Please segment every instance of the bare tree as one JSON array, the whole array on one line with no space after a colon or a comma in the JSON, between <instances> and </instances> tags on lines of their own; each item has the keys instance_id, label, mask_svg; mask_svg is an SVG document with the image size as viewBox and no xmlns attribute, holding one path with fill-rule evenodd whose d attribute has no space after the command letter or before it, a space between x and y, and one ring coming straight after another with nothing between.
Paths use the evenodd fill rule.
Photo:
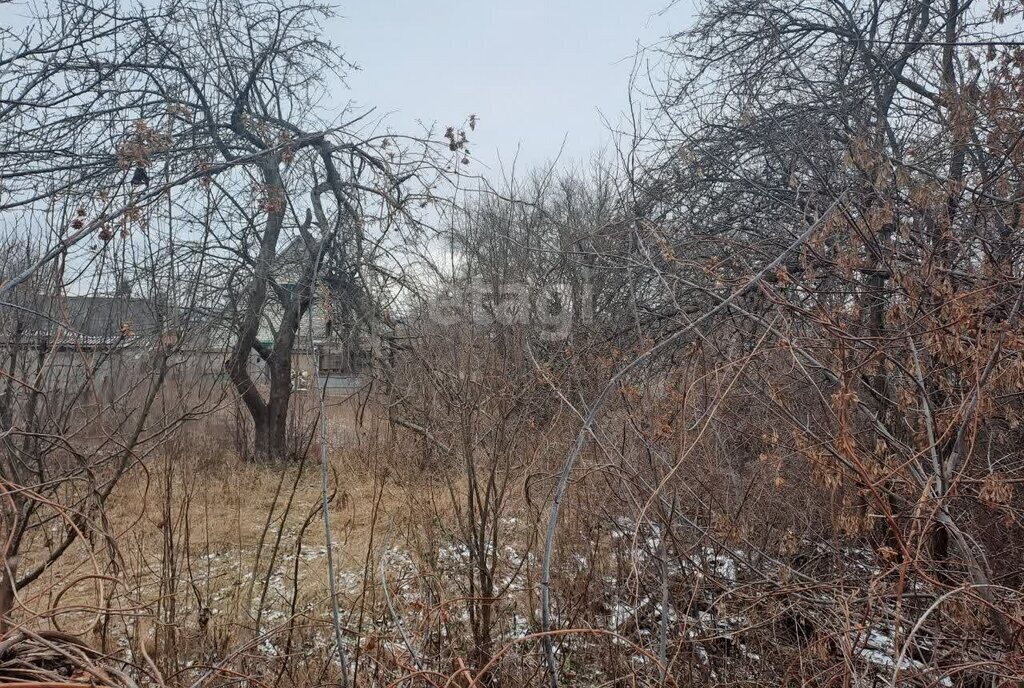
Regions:
<instances>
[{"instance_id":1,"label":"bare tree","mask_svg":"<svg viewBox=\"0 0 1024 688\"><path fill-rule=\"evenodd\" d=\"M331 124L318 117L315 105L332 88L340 88L345 63L336 47L320 39L319 23L328 15L321 7L290 4L173 4L154 14L145 13L119 27L137 49L95 65L98 70L116 70L121 81L120 108L139 111L139 118L119 148L119 165L135 171L133 179L171 186L181 179L195 181L188 189L215 186L218 200L234 207L217 210L214 220L240 223L224 228L205 223L203 230L214 236L203 244L239 261L232 275L232 286L240 285L234 304L234 341L226 369L253 419L258 458L282 457L292 377L292 356L299 325L313 298L314 277L321 262L335 264L352 276L369 264L364 246L409 221L405 207L423 196L409 192L416 176L436 170L430 146L384 134L363 136L359 116L336 116ZM289 239L296 239L304 254L303 269L287 287L279 283L278 253ZM266 363L270 385L265 399L254 384L248 361L253 350ZM276 301L281 312L270 343L259 341L259 334L269 301ZM229 179L212 179L221 170L231 170ZM157 174L152 165L161 160L164 168Z\"/></svg>"}]
</instances>

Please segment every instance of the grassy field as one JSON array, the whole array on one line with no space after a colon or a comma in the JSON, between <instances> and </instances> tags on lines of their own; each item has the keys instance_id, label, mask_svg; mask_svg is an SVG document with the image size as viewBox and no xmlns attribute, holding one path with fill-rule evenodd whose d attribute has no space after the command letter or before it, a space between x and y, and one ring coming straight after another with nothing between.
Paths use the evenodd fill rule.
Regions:
<instances>
[{"instance_id":1,"label":"grassy field","mask_svg":"<svg viewBox=\"0 0 1024 688\"><path fill-rule=\"evenodd\" d=\"M201 668L230 658L239 671L293 682L324 681L336 674L330 599L319 444L312 443L305 459L286 465L260 465L239 460L224 440L228 430L213 427L191 430L123 478L81 537L48 572L18 594L17 620L29 627L72 631L99 648L137 662L143 649L163 675L182 682ZM395 452L401 441L366 426L358 431L350 409L332 413L328 471L333 566L346 648L357 663L372 660L378 670L399 671L414 665L402 635L414 634L419 643L436 631L447 637L464 636L467 618L463 597L469 562L456 522L465 483L442 470L426 470ZM509 512L504 521L511 544L505 546L510 578L503 609L512 611L510 633L522 634L533 606L520 545L530 540L533 527ZM67 524L55 518L48 531L34 536L22 567L28 568L54 549Z\"/></svg>"}]
</instances>

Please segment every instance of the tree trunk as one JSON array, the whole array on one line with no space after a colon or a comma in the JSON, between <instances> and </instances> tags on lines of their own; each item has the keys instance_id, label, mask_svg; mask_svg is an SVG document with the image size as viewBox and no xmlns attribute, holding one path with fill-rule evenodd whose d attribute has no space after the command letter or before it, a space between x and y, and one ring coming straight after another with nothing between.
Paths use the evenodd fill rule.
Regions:
<instances>
[{"instance_id":1,"label":"tree trunk","mask_svg":"<svg viewBox=\"0 0 1024 688\"><path fill-rule=\"evenodd\" d=\"M287 355L278 355L275 347L275 353L269 361L270 375L270 387L264 421L265 430L263 444L257 448L256 459L273 462L283 461L289 458L288 435L288 417L291 393L291 348L289 344Z\"/></svg>"},{"instance_id":2,"label":"tree trunk","mask_svg":"<svg viewBox=\"0 0 1024 688\"><path fill-rule=\"evenodd\" d=\"M292 386L292 357L301 320L311 304L317 261L328 239L315 240L309 231L312 221L312 213L307 211L305 220L298 228L309 257L293 289L287 289L274 282L273 269L277 254L276 246L283 226L286 207L286 191L279 170L279 161L275 156L264 163L263 173L270 205L252 280L240 312L237 341L228 364L231 379L253 420L254 434L254 459L259 462L276 462L289 458L288 435L288 416ZM273 335L273 342L269 347L258 339L261 321L272 287L284 309L281 320ZM261 357L268 370L270 386L266 400L256 388L249 371L249 358L253 350Z\"/></svg>"},{"instance_id":3,"label":"tree trunk","mask_svg":"<svg viewBox=\"0 0 1024 688\"><path fill-rule=\"evenodd\" d=\"M285 213L284 188L278 168L279 160L274 156L262 163L262 170L271 203L261 241L254 273L239 315L237 340L228 364L231 380L252 418L254 431L254 460L265 461L281 457L284 437L277 432L285 429L276 421L281 412L263 400L249 372L249 354L259 348L258 337L261 319L265 307L270 279ZM275 381L272 375L271 394L272 399ZM287 398L284 404L284 414L287 415ZM272 360L267 360L268 365L273 366Z\"/></svg>"},{"instance_id":4,"label":"tree trunk","mask_svg":"<svg viewBox=\"0 0 1024 688\"><path fill-rule=\"evenodd\" d=\"M258 419L254 419L254 445L253 460L259 463L274 463L284 461L287 457L287 406L282 412L275 414L269 413Z\"/></svg>"}]
</instances>

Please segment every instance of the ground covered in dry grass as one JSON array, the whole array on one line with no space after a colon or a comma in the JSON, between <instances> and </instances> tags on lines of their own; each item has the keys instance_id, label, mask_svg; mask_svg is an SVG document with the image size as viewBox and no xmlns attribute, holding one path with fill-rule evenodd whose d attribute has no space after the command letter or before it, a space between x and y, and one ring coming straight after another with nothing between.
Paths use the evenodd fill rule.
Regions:
<instances>
[{"instance_id":1,"label":"ground covered in dry grass","mask_svg":"<svg viewBox=\"0 0 1024 688\"><path fill-rule=\"evenodd\" d=\"M141 464L118 485L88 532L45 575L19 594L18 617L26 623L79 633L94 645L142 664L141 657L150 657L165 679L187 684L221 662L262 677L296 683L338 678L328 578L328 547L322 510L323 496L318 447L296 464L269 466L240 461L231 451L218 451L216 438L192 433L186 440ZM469 567L469 553L457 534L452 498L458 499L459 482L411 466L396 472L394 456L383 456L378 445L347 442L329 448L328 472L332 557L345 644L352 663L378 664L389 673L415 668L407 637L414 634L417 644L436 631L438 643L461 635L466 613L457 593ZM503 607L514 622L498 636L522 636L532 624L527 568L536 568L536 557L524 550L532 535L532 524L510 513L505 518ZM53 550L67 524L55 518L48 530L34 537L26 568ZM117 556L106 554L112 541Z\"/></svg>"},{"instance_id":2,"label":"ground covered in dry grass","mask_svg":"<svg viewBox=\"0 0 1024 688\"><path fill-rule=\"evenodd\" d=\"M714 518L679 516L671 529L657 518L638 519L630 495L603 461L585 464L567 502L552 565L552 608L558 633L555 651L565 686L666 685L762 685L765 676L817 685L864 685L898 675L905 685L963 685L938 666L960 666L962 656L987 657L986 618L982 605L951 597L911 634L927 584L908 588L901 568L884 548L872 549L870 533L832 538L766 525L762 517L726 529ZM313 443L305 459L285 465L249 464L222 447L222 433L190 431L137 466L89 517L82 536L45 575L20 592L14 617L29 628L70 631L115 660L140 668L145 679L170 686L231 685L241 676L254 685L295 686L331 684L341 678L331 600L319 446ZM491 515L495 536L474 550L465 473L460 465L423 464L416 439L378 428L347 427L327 450L331 553L343 648L357 685L465 685L468 674L487 665L489 685L541 686L547 671L539 638L541 573L547 494L556 465L549 456L508 475L507 498ZM27 567L56 548L68 523L57 517L32 535ZM978 630L971 640L943 633L947 623ZM711 470L700 475L711 487L722 482ZM790 482L775 480L772 489L786 490Z\"/></svg>"}]
</instances>

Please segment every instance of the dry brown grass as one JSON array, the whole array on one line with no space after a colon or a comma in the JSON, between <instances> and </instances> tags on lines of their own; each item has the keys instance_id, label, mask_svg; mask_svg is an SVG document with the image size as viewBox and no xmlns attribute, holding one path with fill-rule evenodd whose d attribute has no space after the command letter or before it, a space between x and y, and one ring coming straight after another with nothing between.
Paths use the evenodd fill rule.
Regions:
<instances>
[{"instance_id":1,"label":"dry brown grass","mask_svg":"<svg viewBox=\"0 0 1024 688\"><path fill-rule=\"evenodd\" d=\"M853 659L840 654L839 644L865 630L837 615L853 585L894 579L872 556L868 536L816 540L809 528L784 528L828 513L827 505L815 504L799 468L756 459L757 442L724 456L710 443L695 445L673 487L680 515L695 514L694 527L667 527L655 508L643 515L643 471L653 471L649 455L625 452L620 463L593 447L579 466L560 521L553 562L552 594L558 616L559 658L567 685L624 685L615 677L635 679L635 685L663 685L653 657L663 628L675 676L696 685L740 685L769 671L795 676L801 661L849 677L878 673L859 647ZM336 680L325 537L321 517L320 446L312 441L305 463L271 466L246 463L235 456L229 425L213 419L192 428L135 467L91 519L94 526L49 572L22 592L16 620L33 628L70 629L95 647L145 668L145 650L170 686L192 686L212 664L276 687L323 685ZM530 442L530 459L510 469L509 499L501 508L494 578L498 581L488 656L475 655L470 610L486 607L458 519L465 517L468 490L463 467L450 457L430 466L421 438L376 423L371 413L356 423L353 407L332 409L329 447L332 536L344 638L358 686L383 685L416 671L403 631L425 665L449 677L460 663L474 671L499 658L490 670L503 686L541 685L545 669L538 639L541 539L562 446L557 431ZM35 534L29 558L45 555L62 525L55 520L50 538ZM817 576L823 593L809 597L794 569ZM740 494L739 507L701 514L699 501L727 505ZM673 619L663 625L658 603L667 595ZM913 664L917 684L934 675ZM979 630L985 615L965 607ZM658 409L642 408L637 417L656 417ZM388 606L379 570L387 569ZM876 604L870 595L855 604Z\"/></svg>"},{"instance_id":2,"label":"dry brown grass","mask_svg":"<svg viewBox=\"0 0 1024 688\"><path fill-rule=\"evenodd\" d=\"M304 462L280 467L241 462L231 447L229 427L208 421L145 460L120 482L96 518L95 529L77 543L45 575L20 593L16 618L27 626L57 628L79 633L95 645L110 649L149 642L164 671L191 660L225 654L254 640L258 630L271 633L292 623L307 647L330 636L326 540L322 521L319 446L313 443ZM381 446L382 435L370 420L358 427L349 407L331 410L332 442L329 451L332 533L339 598L347 626L368 625L382 613L377 571L383 549L393 546L415 558L415 543L425 541L430 523L445 511L449 492L436 476L405 465ZM50 534L36 535L27 554L28 564L46 555L63 525L55 520ZM106 554L112 540L116 557Z\"/></svg>"}]
</instances>

